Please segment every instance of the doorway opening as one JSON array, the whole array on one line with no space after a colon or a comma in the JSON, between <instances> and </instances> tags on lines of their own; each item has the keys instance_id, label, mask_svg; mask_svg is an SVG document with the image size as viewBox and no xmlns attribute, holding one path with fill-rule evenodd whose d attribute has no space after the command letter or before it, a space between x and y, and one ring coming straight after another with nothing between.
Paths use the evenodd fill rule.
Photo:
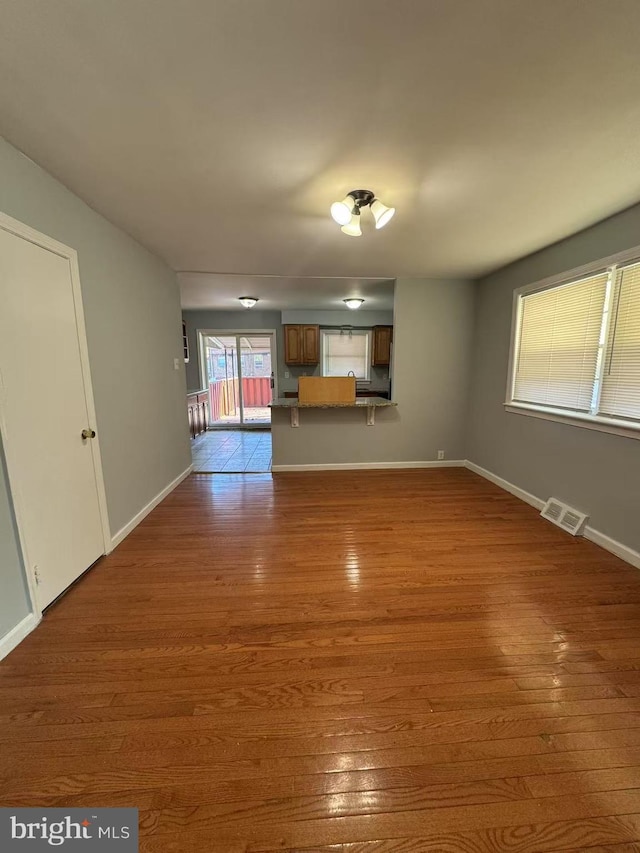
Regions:
<instances>
[{"instance_id":1,"label":"doorway opening","mask_svg":"<svg viewBox=\"0 0 640 853\"><path fill-rule=\"evenodd\" d=\"M268 404L277 396L276 358L276 330L200 330L198 337L202 387L209 391L209 416L208 431L196 438L193 444L192 453L195 473L263 473L271 470L271 411Z\"/></svg>"},{"instance_id":2,"label":"doorway opening","mask_svg":"<svg viewBox=\"0 0 640 853\"><path fill-rule=\"evenodd\" d=\"M210 400L209 415L209 428L269 428L271 423L271 412L269 405L275 394L276 379L275 372L275 332L259 332L247 331L230 333L205 331L200 333L201 362L204 387L208 388Z\"/></svg>"}]
</instances>

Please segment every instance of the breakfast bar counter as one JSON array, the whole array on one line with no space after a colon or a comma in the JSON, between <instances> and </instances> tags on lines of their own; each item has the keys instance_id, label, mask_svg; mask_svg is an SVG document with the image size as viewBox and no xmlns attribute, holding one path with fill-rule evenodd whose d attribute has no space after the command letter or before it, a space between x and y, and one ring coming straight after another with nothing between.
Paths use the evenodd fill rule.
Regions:
<instances>
[{"instance_id":1,"label":"breakfast bar counter","mask_svg":"<svg viewBox=\"0 0 640 853\"><path fill-rule=\"evenodd\" d=\"M291 413L291 427L299 427L299 408L315 409L358 408L366 409L367 415L367 425L375 425L375 408L382 408L395 407L398 403L379 397L358 397L354 400L346 401L319 401L301 402L296 398L277 398L268 405L274 409L289 409Z\"/></svg>"}]
</instances>

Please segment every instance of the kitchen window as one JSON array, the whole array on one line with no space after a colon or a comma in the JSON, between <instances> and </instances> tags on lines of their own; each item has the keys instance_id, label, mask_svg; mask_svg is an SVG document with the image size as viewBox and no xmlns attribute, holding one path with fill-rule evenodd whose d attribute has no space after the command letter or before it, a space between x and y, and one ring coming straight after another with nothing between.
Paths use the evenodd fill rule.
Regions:
<instances>
[{"instance_id":1,"label":"kitchen window","mask_svg":"<svg viewBox=\"0 0 640 853\"><path fill-rule=\"evenodd\" d=\"M614 264L572 280L538 289L526 288L517 293L510 375L506 406L510 410L640 438L640 263L637 257L630 261Z\"/></svg>"},{"instance_id":2,"label":"kitchen window","mask_svg":"<svg viewBox=\"0 0 640 853\"><path fill-rule=\"evenodd\" d=\"M371 349L372 334L370 330L357 329L329 329L321 331L321 375L327 377L347 376L351 373L355 374L356 379L362 381L370 381Z\"/></svg>"}]
</instances>

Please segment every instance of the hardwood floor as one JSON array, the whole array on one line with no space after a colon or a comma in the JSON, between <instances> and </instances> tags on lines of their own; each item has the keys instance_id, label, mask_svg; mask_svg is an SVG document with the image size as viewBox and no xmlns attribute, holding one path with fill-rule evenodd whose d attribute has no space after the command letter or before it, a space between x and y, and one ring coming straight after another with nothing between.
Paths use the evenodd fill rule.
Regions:
<instances>
[{"instance_id":1,"label":"hardwood floor","mask_svg":"<svg viewBox=\"0 0 640 853\"><path fill-rule=\"evenodd\" d=\"M640 573L587 541L573 538L539 518L535 510L464 469L235 476L193 475L47 613L41 626L0 665L1 805L138 806L144 853L298 851L345 853L612 851L640 851Z\"/></svg>"}]
</instances>

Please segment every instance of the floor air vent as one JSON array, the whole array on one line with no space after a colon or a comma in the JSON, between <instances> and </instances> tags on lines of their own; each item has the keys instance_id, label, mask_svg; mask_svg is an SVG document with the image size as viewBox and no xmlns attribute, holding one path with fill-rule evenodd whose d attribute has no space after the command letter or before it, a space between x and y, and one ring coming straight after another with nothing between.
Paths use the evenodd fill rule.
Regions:
<instances>
[{"instance_id":1,"label":"floor air vent","mask_svg":"<svg viewBox=\"0 0 640 853\"><path fill-rule=\"evenodd\" d=\"M550 498L545 505L541 513L543 517L575 536L582 535L588 516L570 507L554 498Z\"/></svg>"}]
</instances>

